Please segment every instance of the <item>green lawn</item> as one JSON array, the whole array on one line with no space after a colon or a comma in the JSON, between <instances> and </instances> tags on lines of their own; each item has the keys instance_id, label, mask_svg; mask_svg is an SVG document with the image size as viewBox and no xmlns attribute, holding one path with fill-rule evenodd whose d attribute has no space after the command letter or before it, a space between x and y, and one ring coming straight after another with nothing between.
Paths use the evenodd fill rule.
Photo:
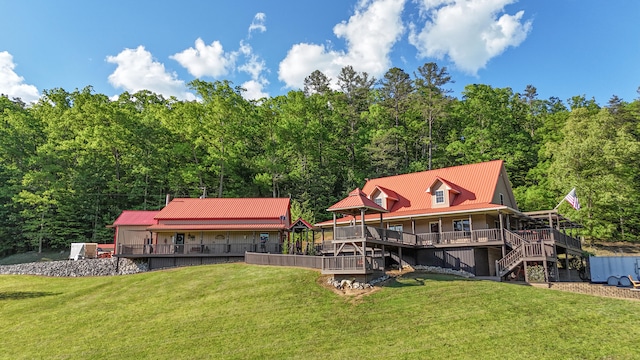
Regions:
<instances>
[{"instance_id":1,"label":"green lawn","mask_svg":"<svg viewBox=\"0 0 640 360\"><path fill-rule=\"evenodd\" d=\"M0 359L195 359L246 358L373 359L404 358L427 359L629 359L638 357L637 345L640 338L640 302L595 297L502 283L468 280L439 275L411 274L374 293L358 299L339 296L317 284L319 274L311 270L230 264L186 268L115 277L71 278L50 278L31 276L0 276Z\"/></svg>"}]
</instances>

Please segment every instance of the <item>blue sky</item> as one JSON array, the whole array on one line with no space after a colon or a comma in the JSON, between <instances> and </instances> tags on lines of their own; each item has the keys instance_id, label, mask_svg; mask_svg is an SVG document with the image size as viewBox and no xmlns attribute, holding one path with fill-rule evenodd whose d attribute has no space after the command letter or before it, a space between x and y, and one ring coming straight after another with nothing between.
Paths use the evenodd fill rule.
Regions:
<instances>
[{"instance_id":1,"label":"blue sky","mask_svg":"<svg viewBox=\"0 0 640 360\"><path fill-rule=\"evenodd\" d=\"M449 86L457 97L467 84L479 83L521 91L529 84L536 86L540 98L557 97L564 101L575 95L585 95L603 105L615 94L627 101L637 99L640 80L640 0L429 0L221 1L100 1L0 0L0 92L29 102L37 100L46 89L60 88L70 91L91 85L96 92L111 96L145 89L182 99L194 99L186 83L196 78L207 81L228 80L247 89L245 97L277 96L302 87L304 78L317 68L334 80L343 66L350 65L379 79L392 67L399 67L411 75L422 64L433 61L447 68L455 83Z\"/></svg>"}]
</instances>

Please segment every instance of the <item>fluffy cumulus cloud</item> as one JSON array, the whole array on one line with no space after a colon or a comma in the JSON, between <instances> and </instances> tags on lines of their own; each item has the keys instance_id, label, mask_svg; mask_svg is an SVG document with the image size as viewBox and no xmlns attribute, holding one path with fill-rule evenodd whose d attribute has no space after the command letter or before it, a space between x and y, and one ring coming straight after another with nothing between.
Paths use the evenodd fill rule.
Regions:
<instances>
[{"instance_id":1,"label":"fluffy cumulus cloud","mask_svg":"<svg viewBox=\"0 0 640 360\"><path fill-rule=\"evenodd\" d=\"M108 56L106 61L117 65L116 69L108 78L109 83L116 88L120 88L130 92L136 92L142 90L148 90L166 96L174 96L179 99L185 100L191 100L196 99L194 95L186 91L186 87L184 81L178 79L176 74L167 72L163 64L154 60L151 53L146 50L142 45L135 49L126 49L115 56Z\"/></svg>"},{"instance_id":2,"label":"fluffy cumulus cloud","mask_svg":"<svg viewBox=\"0 0 640 360\"><path fill-rule=\"evenodd\" d=\"M195 48L191 47L169 57L179 62L183 67L187 69L189 73L195 77L209 76L214 78L228 74L234 67L237 56L236 52L225 53L221 44L219 41L213 41L210 45L206 45L202 39L198 38L195 42Z\"/></svg>"},{"instance_id":3,"label":"fluffy cumulus cloud","mask_svg":"<svg viewBox=\"0 0 640 360\"><path fill-rule=\"evenodd\" d=\"M500 54L509 47L515 47L521 44L526 38L532 27L532 21L523 21L524 11L520 11L512 15L504 13L505 6L518 0L419 0L422 25L410 24L409 42L417 48L421 57L434 57L440 59L447 57L460 69L470 74L476 75L477 71L485 66L490 59Z\"/></svg>"},{"instance_id":4,"label":"fluffy cumulus cloud","mask_svg":"<svg viewBox=\"0 0 640 360\"><path fill-rule=\"evenodd\" d=\"M4 94L11 98L19 98L26 103L35 102L41 97L38 90L34 85L24 84L24 78L20 76L14 71L15 67L15 63L13 61L13 57L8 51L2 51L0 54L0 94Z\"/></svg>"},{"instance_id":5,"label":"fluffy cumulus cloud","mask_svg":"<svg viewBox=\"0 0 640 360\"><path fill-rule=\"evenodd\" d=\"M293 45L285 58L279 65L278 77L290 88L303 88L304 78L310 75L314 70L319 70L335 81L343 66L352 65L356 71L364 71L375 77L381 77L391 64L389 54L393 46L400 38L405 30L401 16L406 0L361 0L356 7L353 15L348 20L336 25L333 30L337 37L345 40L347 47L344 51L334 50L329 46L314 44L302 43Z\"/></svg>"}]
</instances>

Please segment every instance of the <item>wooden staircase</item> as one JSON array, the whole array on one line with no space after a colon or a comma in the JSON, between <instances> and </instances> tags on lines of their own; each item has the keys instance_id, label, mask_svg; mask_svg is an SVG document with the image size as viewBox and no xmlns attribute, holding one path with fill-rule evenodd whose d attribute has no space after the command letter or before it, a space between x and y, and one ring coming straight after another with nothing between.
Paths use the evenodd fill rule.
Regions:
<instances>
[{"instance_id":1,"label":"wooden staircase","mask_svg":"<svg viewBox=\"0 0 640 360\"><path fill-rule=\"evenodd\" d=\"M505 242L512 250L505 255L502 259L496 261L496 270L498 277L501 277L508 274L524 261L534 259L545 260L544 245L543 243L533 243L526 239L510 231L505 230Z\"/></svg>"}]
</instances>

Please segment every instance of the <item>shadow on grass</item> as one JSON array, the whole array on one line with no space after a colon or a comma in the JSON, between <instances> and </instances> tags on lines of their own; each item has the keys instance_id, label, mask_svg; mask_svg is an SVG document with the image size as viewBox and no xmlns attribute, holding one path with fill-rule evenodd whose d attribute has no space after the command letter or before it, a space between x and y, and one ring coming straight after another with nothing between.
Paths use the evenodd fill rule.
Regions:
<instances>
[{"instance_id":1,"label":"shadow on grass","mask_svg":"<svg viewBox=\"0 0 640 360\"><path fill-rule=\"evenodd\" d=\"M35 298L49 296L59 295L60 293L47 292L27 291L17 291L15 292L0 292L0 301L5 300L17 300Z\"/></svg>"},{"instance_id":2,"label":"shadow on grass","mask_svg":"<svg viewBox=\"0 0 640 360\"><path fill-rule=\"evenodd\" d=\"M447 282L456 281L471 281L468 279L450 275L440 274L412 273L402 274L401 276L390 281L384 286L394 288L408 287L419 286L424 286L426 281L443 281Z\"/></svg>"}]
</instances>

